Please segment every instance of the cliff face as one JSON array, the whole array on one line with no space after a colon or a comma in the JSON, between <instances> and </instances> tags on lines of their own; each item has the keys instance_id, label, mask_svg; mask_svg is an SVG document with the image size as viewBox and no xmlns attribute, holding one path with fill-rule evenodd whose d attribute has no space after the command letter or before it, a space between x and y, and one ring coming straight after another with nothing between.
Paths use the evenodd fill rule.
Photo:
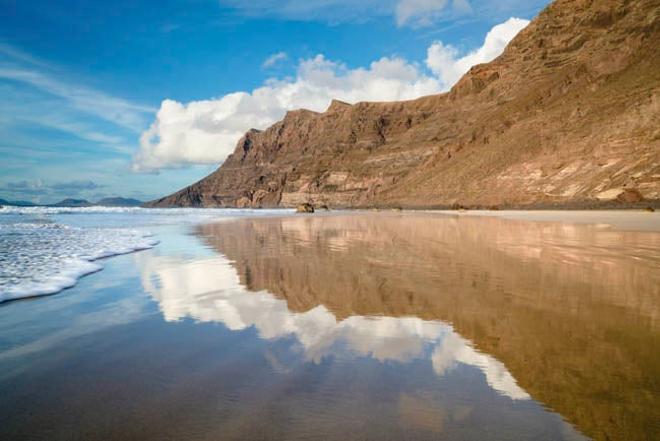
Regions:
<instances>
[{"instance_id":1,"label":"cliff face","mask_svg":"<svg viewBox=\"0 0 660 441\"><path fill-rule=\"evenodd\" d=\"M304 110L288 112L284 119L264 131L251 130L239 142L233 154L213 174L174 194L150 203L154 206L196 206L259 207L292 206L305 201L333 206L396 206L580 204L611 200L631 202L660 199L660 2L656 0L556 0L510 43L503 54L493 62L473 67L448 93L403 102L346 104L335 100L323 114Z\"/></svg>"}]
</instances>

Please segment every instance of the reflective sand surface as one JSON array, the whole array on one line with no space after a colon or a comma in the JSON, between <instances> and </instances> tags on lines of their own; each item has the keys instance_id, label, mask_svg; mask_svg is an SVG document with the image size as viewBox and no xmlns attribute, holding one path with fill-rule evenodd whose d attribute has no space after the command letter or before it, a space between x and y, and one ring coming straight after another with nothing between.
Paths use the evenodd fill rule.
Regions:
<instances>
[{"instance_id":1,"label":"reflective sand surface","mask_svg":"<svg viewBox=\"0 0 660 441\"><path fill-rule=\"evenodd\" d=\"M660 431L660 233L652 231L622 231L604 225L543 222L487 217L446 216L424 213L359 213L235 220L185 229L168 228L158 233L158 248L109 260L105 271L82 280L76 288L56 297L6 305L0 311L0 439L585 439L655 439Z\"/></svg>"}]
</instances>

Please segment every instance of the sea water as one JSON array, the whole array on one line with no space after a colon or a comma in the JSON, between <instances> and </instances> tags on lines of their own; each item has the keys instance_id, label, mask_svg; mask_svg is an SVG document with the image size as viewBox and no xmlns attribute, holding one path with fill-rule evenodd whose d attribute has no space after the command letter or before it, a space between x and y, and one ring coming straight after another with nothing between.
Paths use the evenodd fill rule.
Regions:
<instances>
[{"instance_id":1,"label":"sea water","mask_svg":"<svg viewBox=\"0 0 660 441\"><path fill-rule=\"evenodd\" d=\"M187 223L192 224L211 219L272 214L273 210L171 209L154 209L114 207L57 208L53 207L1 207L0 212L0 302L21 298L52 294L75 285L79 278L102 269L103 265L100 259L155 247L159 241L152 235L151 228L159 225Z\"/></svg>"}]
</instances>

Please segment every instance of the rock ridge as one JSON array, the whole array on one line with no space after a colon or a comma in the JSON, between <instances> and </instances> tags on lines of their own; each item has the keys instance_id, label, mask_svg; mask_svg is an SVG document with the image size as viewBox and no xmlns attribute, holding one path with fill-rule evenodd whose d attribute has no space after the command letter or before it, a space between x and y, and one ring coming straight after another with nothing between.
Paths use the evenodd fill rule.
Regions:
<instances>
[{"instance_id":1,"label":"rock ridge","mask_svg":"<svg viewBox=\"0 0 660 441\"><path fill-rule=\"evenodd\" d=\"M301 109L288 112L282 120L263 131L250 130L218 169L198 182L171 195L148 203L152 206L233 207L293 207L305 203L335 207L399 206L403 207L480 206L586 206L623 203L657 205L660 198L660 3L656 0L555 0L516 36L496 60L472 67L449 92L401 102L362 102L351 104L334 99L324 113Z\"/></svg>"}]
</instances>

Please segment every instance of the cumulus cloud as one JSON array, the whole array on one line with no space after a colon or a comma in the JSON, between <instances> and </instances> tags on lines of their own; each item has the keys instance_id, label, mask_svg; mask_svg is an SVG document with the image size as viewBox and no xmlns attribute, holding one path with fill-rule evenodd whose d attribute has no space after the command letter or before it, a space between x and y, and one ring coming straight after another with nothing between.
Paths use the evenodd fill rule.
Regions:
<instances>
[{"instance_id":1,"label":"cumulus cloud","mask_svg":"<svg viewBox=\"0 0 660 441\"><path fill-rule=\"evenodd\" d=\"M250 92L234 92L215 99L182 103L168 99L163 101L153 123L140 137L140 148L134 158L133 169L140 172L152 172L163 168L184 166L194 164L219 164L232 152L238 139L250 128L263 129L282 118L287 110L305 108L316 111L324 111L333 98L353 103L361 101L389 101L411 99L447 90L474 64L488 61L499 55L511 38L529 22L525 20L512 19L496 26L488 33L482 47L463 56L453 47L436 42L429 48L425 66L396 57L385 57L373 62L369 66L352 69L341 63L330 60L321 55L300 62L294 78L268 80L264 85Z\"/></svg>"},{"instance_id":2,"label":"cumulus cloud","mask_svg":"<svg viewBox=\"0 0 660 441\"><path fill-rule=\"evenodd\" d=\"M278 63L287 59L288 55L287 56L286 52L281 51L271 55L264 60L262 64L262 68L269 68L274 66Z\"/></svg>"},{"instance_id":3,"label":"cumulus cloud","mask_svg":"<svg viewBox=\"0 0 660 441\"><path fill-rule=\"evenodd\" d=\"M439 79L445 88L451 87L474 65L488 62L500 55L510 40L529 24L528 20L516 18L511 18L505 22L494 26L485 37L484 44L479 48L461 57L458 50L450 45L446 45L439 41L432 44L427 50L426 64Z\"/></svg>"},{"instance_id":4,"label":"cumulus cloud","mask_svg":"<svg viewBox=\"0 0 660 441\"><path fill-rule=\"evenodd\" d=\"M298 67L296 78L289 80L268 80L265 85L250 92L239 92L228 94L218 99L199 101L184 104L171 100L164 100L152 125L140 137L140 149L135 158L134 167L135 171L147 171L167 167L195 164L217 164L232 152L238 139L250 128L265 128L283 117L287 110L304 107L316 111L324 111L334 97L348 102L367 101L384 101L408 99L440 91L440 85L436 78L425 75L418 66L410 64L401 58L383 58L374 62L367 68L348 69L345 65L328 60L322 54L302 62Z\"/></svg>"}]
</instances>

